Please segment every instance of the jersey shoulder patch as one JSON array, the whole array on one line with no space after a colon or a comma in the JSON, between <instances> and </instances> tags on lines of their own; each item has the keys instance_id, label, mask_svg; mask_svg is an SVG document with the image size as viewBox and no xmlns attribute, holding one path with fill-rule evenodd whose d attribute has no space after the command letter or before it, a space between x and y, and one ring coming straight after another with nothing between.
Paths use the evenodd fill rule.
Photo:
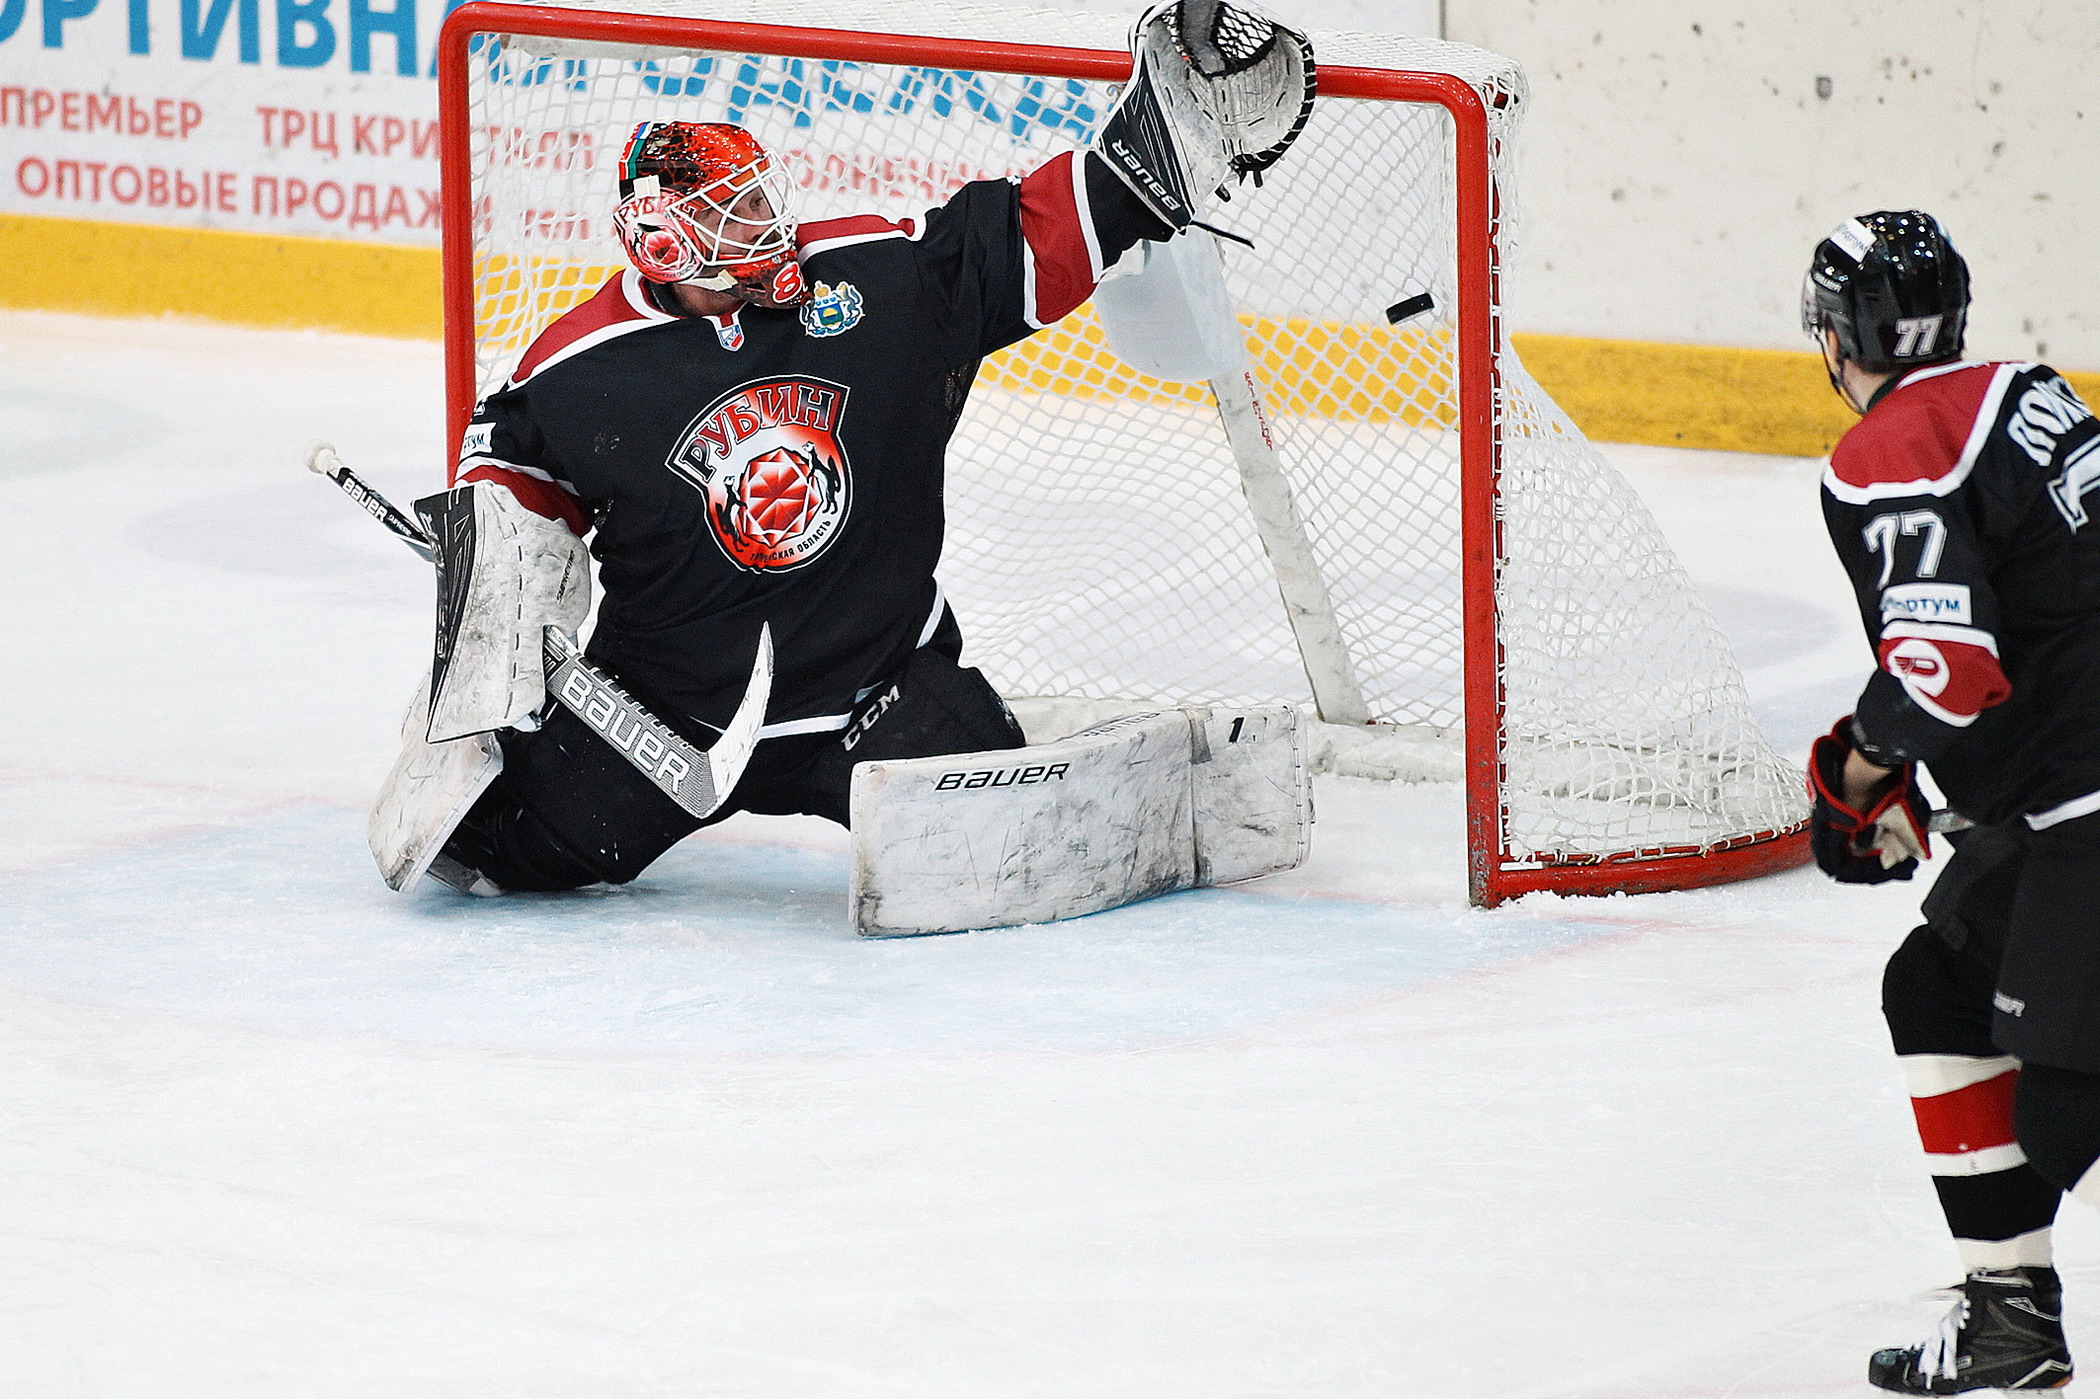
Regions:
<instances>
[{"instance_id":1,"label":"jersey shoulder patch","mask_svg":"<svg viewBox=\"0 0 2100 1399\"><path fill-rule=\"evenodd\" d=\"M679 319L649 304L638 273L629 268L612 278L593 295L561 316L536 337L520 360L509 385L515 388L548 368L618 336Z\"/></svg>"},{"instance_id":2,"label":"jersey shoulder patch","mask_svg":"<svg viewBox=\"0 0 2100 1399\"><path fill-rule=\"evenodd\" d=\"M1946 496L1961 487L1995 425L2008 386L2024 365L1963 362L1916 371L1907 376L1846 433L1832 453L1823 486L1837 499L1851 504L1922 495Z\"/></svg>"}]
</instances>

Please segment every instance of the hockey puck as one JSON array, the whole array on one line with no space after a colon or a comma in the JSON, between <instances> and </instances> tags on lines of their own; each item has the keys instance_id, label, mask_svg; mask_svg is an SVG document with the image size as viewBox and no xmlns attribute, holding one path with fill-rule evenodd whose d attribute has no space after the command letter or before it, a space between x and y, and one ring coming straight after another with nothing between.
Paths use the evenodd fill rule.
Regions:
<instances>
[{"instance_id":1,"label":"hockey puck","mask_svg":"<svg viewBox=\"0 0 2100 1399\"><path fill-rule=\"evenodd\" d=\"M1398 325L1433 309L1435 304L1432 294L1423 293L1402 300L1386 308L1385 315L1389 323Z\"/></svg>"}]
</instances>

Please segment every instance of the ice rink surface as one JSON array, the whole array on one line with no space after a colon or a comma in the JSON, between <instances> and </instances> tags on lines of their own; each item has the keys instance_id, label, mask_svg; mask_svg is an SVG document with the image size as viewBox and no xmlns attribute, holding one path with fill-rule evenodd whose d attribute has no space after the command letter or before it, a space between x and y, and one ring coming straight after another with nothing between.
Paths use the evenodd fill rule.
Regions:
<instances>
[{"instance_id":1,"label":"ice rink surface","mask_svg":"<svg viewBox=\"0 0 2100 1399\"><path fill-rule=\"evenodd\" d=\"M1292 875L1038 929L863 943L846 930L844 835L820 822L742 817L687 843L629 888L489 901L385 891L363 846L363 814L428 644L428 571L299 463L314 435L402 502L433 487L441 405L434 345L8 313L0 316L0 478L13 664L0 706L0 1384L5 1396L392 1399L655 1397L975 1399L1641 1399L1863 1394L1866 1352L1922 1336L1941 1308L1914 1295L1956 1276L1877 1015L1879 965L1911 921L1919 888L1838 889L1811 871L1698 893L1466 908L1457 790L1322 779L1314 859ZM1607 447L1656 511L1735 644L1768 736L1791 757L1850 703L1866 654L1816 511L1814 462ZM2075 1347L2100 1356L2100 1255L2090 1221L2068 1210L2062 1232Z\"/></svg>"}]
</instances>

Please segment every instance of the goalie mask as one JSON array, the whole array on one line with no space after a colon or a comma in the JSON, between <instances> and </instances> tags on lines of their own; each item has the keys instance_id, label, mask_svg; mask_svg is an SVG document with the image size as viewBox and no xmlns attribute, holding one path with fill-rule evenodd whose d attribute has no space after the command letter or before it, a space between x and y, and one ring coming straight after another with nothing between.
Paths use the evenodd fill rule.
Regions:
<instances>
[{"instance_id":1,"label":"goalie mask","mask_svg":"<svg viewBox=\"0 0 2100 1399\"><path fill-rule=\"evenodd\" d=\"M643 122L631 134L619 163L619 200L613 222L627 256L642 276L659 284L682 283L733 294L763 306L783 308L808 297L796 257L796 224L790 209L790 184L780 163L744 128L721 123Z\"/></svg>"},{"instance_id":2,"label":"goalie mask","mask_svg":"<svg viewBox=\"0 0 2100 1399\"><path fill-rule=\"evenodd\" d=\"M1850 219L1817 245L1803 287L1803 328L1820 343L1826 328L1836 333L1839 356L1873 372L1889 372L1957 359L1962 351L1969 292L1966 264L1930 214L1915 210L1875 212Z\"/></svg>"}]
</instances>

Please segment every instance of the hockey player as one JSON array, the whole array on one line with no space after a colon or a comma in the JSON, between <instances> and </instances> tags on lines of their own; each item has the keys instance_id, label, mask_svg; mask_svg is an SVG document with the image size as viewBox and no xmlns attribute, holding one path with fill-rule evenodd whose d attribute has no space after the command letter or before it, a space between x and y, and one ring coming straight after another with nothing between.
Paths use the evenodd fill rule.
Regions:
<instances>
[{"instance_id":1,"label":"hockey player","mask_svg":"<svg viewBox=\"0 0 2100 1399\"><path fill-rule=\"evenodd\" d=\"M1941 1204L1966 1272L1957 1303L1931 1339L1873 1355L1868 1378L1882 1388L1910 1394L2061 1387L2071 1376L2049 1237L2063 1192L2100 1204L2100 930L2092 902L2100 881L2100 531L2087 513L2100 478L2100 426L2066 381L2044 365L1961 360L1968 271L1934 218L1912 210L1850 218L1816 248L1804 289L1804 326L1820 345L1834 388L1861 417L1833 450L1821 492L1829 534L1853 584L1878 665L1850 714L1814 745L1812 838L1820 867L1842 882L1908 879L1928 853L1928 810L1915 775L1921 762L1970 828L1951 837L1956 851L1923 902L1922 923L1888 961L1882 1002Z\"/></svg>"},{"instance_id":2,"label":"hockey player","mask_svg":"<svg viewBox=\"0 0 2100 1399\"><path fill-rule=\"evenodd\" d=\"M1138 21L1139 69L1091 150L1057 156L1021 179L974 181L919 218L851 217L797 225L787 168L748 131L725 123L642 122L619 160L614 225L632 267L539 334L504 387L481 402L464 436L447 518L461 521L449 559L456 620L443 612L428 714L374 815L374 851L397 888L424 870L473 891L556 890L631 879L700 824L572 711L543 705L537 638L546 623L573 632L588 608L580 538L598 558L603 596L587 656L689 741L706 748L736 709L764 626L776 647L770 704L741 783L708 821L742 811L816 814L844 824L856 762L1016 747L1024 736L992 686L959 661L962 637L934 576L943 538L942 456L982 357L1070 314L1124 250L1188 226L1221 180L1275 159L1305 116L1257 159L1245 154L1249 122L1198 89L1263 70L1265 54L1222 54L1211 37L1225 32L1303 38L1208 0L1176 0ZM474 801L464 813L430 810L438 800ZM480 734L472 754L444 746Z\"/></svg>"}]
</instances>

